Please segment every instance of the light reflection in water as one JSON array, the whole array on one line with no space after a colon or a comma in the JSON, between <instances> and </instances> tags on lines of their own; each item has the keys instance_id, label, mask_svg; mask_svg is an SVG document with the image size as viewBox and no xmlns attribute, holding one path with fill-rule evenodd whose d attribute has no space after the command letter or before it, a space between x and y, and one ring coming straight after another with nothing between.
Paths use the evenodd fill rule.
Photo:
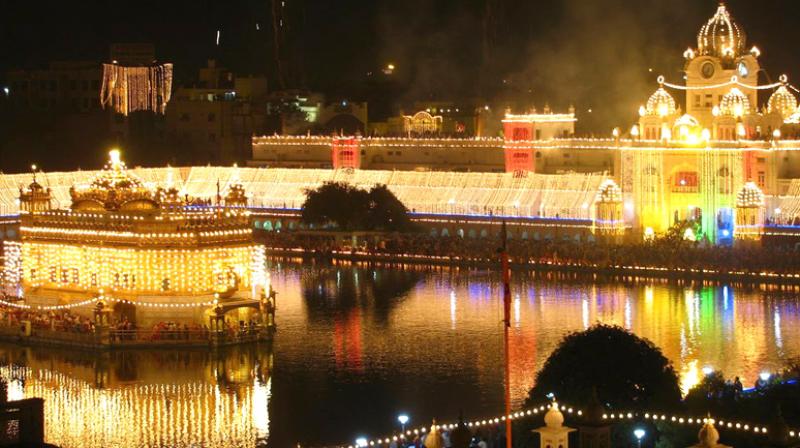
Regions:
<instances>
[{"instance_id":1,"label":"light reflection in water","mask_svg":"<svg viewBox=\"0 0 800 448\"><path fill-rule=\"evenodd\" d=\"M320 445L352 441L356 435L376 435L394 432L397 412L405 411L420 425L434 417L450 422L463 409L469 419L498 414L503 408L502 285L494 272L447 269L378 269L275 263L270 281L279 293L274 369L270 351L240 349L224 356L190 354L176 358L145 352L135 356L85 360L51 351L0 347L2 376L24 379L24 384L11 382L10 393L46 397L48 440L64 446L185 446L193 442L211 448L253 445L268 438L270 447ZM737 374L748 387L762 370L774 371L800 353L800 313L797 293L780 293L731 287L686 287L664 284L584 283L564 277L539 278L515 272L513 279L513 321L509 344L512 396L517 405L524 401L537 371L565 334L601 322L623 326L653 341L675 364L684 391L700 380L704 365L723 371L728 378Z\"/></svg>"},{"instance_id":2,"label":"light reflection in water","mask_svg":"<svg viewBox=\"0 0 800 448\"><path fill-rule=\"evenodd\" d=\"M68 354L52 349L30 349L0 345L0 351L4 364L0 369L0 375L9 381L9 399L44 397L46 440L63 447L153 446L200 446L217 447L254 446L265 443L269 436L269 403L271 391L270 364L272 360L270 353L238 349L212 356L207 354L139 353L117 356L113 354Z\"/></svg>"}]
</instances>

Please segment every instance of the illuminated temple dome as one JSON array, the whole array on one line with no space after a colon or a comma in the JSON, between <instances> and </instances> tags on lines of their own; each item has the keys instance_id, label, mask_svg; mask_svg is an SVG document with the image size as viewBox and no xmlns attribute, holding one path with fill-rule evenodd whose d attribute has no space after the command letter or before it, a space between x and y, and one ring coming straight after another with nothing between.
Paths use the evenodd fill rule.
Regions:
<instances>
[{"instance_id":1,"label":"illuminated temple dome","mask_svg":"<svg viewBox=\"0 0 800 448\"><path fill-rule=\"evenodd\" d=\"M125 163L121 161L119 150L112 150L109 154L110 158L109 162L99 174L87 185L74 186L70 191L73 210L109 210L154 209L159 207L155 191L146 188L141 180L126 169Z\"/></svg>"},{"instance_id":2,"label":"illuminated temple dome","mask_svg":"<svg viewBox=\"0 0 800 448\"><path fill-rule=\"evenodd\" d=\"M748 98L741 90L734 86L728 93L724 95L720 104L719 110L721 115L728 115L736 117L741 117L750 114L751 110L750 106L750 102Z\"/></svg>"},{"instance_id":3,"label":"illuminated temple dome","mask_svg":"<svg viewBox=\"0 0 800 448\"><path fill-rule=\"evenodd\" d=\"M20 194L20 208L28 212L20 216L20 246L19 277L27 306L58 307L91 314L93 303L102 300L122 301L134 307L126 315L130 320L150 325L164 317L153 313L153 309L170 308L175 310L171 317L176 321L203 323L204 314L218 296L221 304L251 299L266 283L263 246L254 244L246 191L240 182L228 182L225 197L218 183L216 202L206 197L210 191L206 182L205 198L192 197L169 185L151 187L126 169L117 151L112 151L109 164L87 182L70 188L71 208L56 208L49 205L49 193L36 182Z\"/></svg>"},{"instance_id":4,"label":"illuminated temple dome","mask_svg":"<svg viewBox=\"0 0 800 448\"><path fill-rule=\"evenodd\" d=\"M663 87L659 87L650 97L647 102L647 105L645 111L646 115L656 115L664 117L676 114L677 108L676 102L674 99Z\"/></svg>"},{"instance_id":5,"label":"illuminated temple dome","mask_svg":"<svg viewBox=\"0 0 800 448\"><path fill-rule=\"evenodd\" d=\"M784 86L780 86L771 96L768 101L768 112L771 113L775 112L780 114L783 119L790 117L797 111L797 98Z\"/></svg>"},{"instance_id":6,"label":"illuminated temple dome","mask_svg":"<svg viewBox=\"0 0 800 448\"><path fill-rule=\"evenodd\" d=\"M765 203L765 196L761 189L753 182L747 182L737 194L736 205L741 208L744 207L762 207Z\"/></svg>"},{"instance_id":7,"label":"illuminated temple dome","mask_svg":"<svg viewBox=\"0 0 800 448\"><path fill-rule=\"evenodd\" d=\"M724 3L721 2L716 12L701 29L697 37L698 43L698 51L700 55L707 55L721 57L736 57L745 53L746 40L746 36L744 32L737 23L733 20Z\"/></svg>"}]
</instances>

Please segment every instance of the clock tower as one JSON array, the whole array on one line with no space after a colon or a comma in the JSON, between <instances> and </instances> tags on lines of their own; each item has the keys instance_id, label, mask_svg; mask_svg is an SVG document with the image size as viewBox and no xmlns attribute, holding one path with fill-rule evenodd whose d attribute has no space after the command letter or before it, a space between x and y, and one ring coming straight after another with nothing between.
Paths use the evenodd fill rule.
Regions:
<instances>
[{"instance_id":1,"label":"clock tower","mask_svg":"<svg viewBox=\"0 0 800 448\"><path fill-rule=\"evenodd\" d=\"M757 90L760 67L758 60L760 53L756 47L746 50L746 36L744 32L731 16L724 3L720 3L716 12L700 30L697 39L697 49L688 48L684 53L686 60L685 71L687 91L686 95L686 112L696 118L703 128L712 129L715 116L723 102L724 96L731 91L731 81L735 78L740 84L738 88L754 109L758 103Z\"/></svg>"}]
</instances>

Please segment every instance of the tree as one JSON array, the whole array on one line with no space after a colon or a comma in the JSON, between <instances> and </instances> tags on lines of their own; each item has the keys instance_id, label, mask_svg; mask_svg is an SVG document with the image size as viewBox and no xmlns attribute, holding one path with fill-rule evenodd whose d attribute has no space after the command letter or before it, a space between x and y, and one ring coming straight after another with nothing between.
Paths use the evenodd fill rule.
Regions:
<instances>
[{"instance_id":1,"label":"tree","mask_svg":"<svg viewBox=\"0 0 800 448\"><path fill-rule=\"evenodd\" d=\"M369 209L369 197L368 193L346 183L326 182L316 190L306 190L307 196L302 208L302 221L307 224L323 225L332 224L342 230L356 230L364 227L364 223Z\"/></svg>"},{"instance_id":2,"label":"tree","mask_svg":"<svg viewBox=\"0 0 800 448\"><path fill-rule=\"evenodd\" d=\"M591 396L592 388L596 387L600 401L620 410L644 409L672 409L680 405L681 399L678 377L671 363L653 343L617 326L598 324L584 331L568 334L550 356L537 376L535 385L529 393L528 405L538 404L546 399L547 394L552 393L560 400L577 405L584 402Z\"/></svg>"},{"instance_id":3,"label":"tree","mask_svg":"<svg viewBox=\"0 0 800 448\"><path fill-rule=\"evenodd\" d=\"M379 230L396 231L408 230L413 226L408 216L408 210L402 202L388 189L386 185L375 185L369 192L370 207L369 220L368 224L370 228Z\"/></svg>"},{"instance_id":4,"label":"tree","mask_svg":"<svg viewBox=\"0 0 800 448\"><path fill-rule=\"evenodd\" d=\"M407 214L408 210L396 196L384 185L377 185L368 192L345 183L328 182L316 189L306 191L307 196L302 208L302 221L307 224L321 225L334 224L338 229L347 231L360 230L402 231L411 229L413 226Z\"/></svg>"}]
</instances>

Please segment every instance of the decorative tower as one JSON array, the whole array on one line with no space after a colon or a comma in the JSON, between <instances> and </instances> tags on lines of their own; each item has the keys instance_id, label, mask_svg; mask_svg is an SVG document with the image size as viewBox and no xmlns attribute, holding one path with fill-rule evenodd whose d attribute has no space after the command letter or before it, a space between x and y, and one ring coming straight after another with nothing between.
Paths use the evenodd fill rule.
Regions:
<instances>
[{"instance_id":1,"label":"decorative tower","mask_svg":"<svg viewBox=\"0 0 800 448\"><path fill-rule=\"evenodd\" d=\"M713 112L715 107L719 107L723 97L731 90L729 84L734 78L739 84L739 89L747 97L749 104L758 104L757 90L760 67L758 60L760 52L756 47L746 48L746 36L743 29L736 23L722 1L716 12L698 32L696 49L689 48L683 53L686 60L685 70L687 91L686 104L687 113L698 119L703 128L711 129L714 118Z\"/></svg>"},{"instance_id":2,"label":"decorative tower","mask_svg":"<svg viewBox=\"0 0 800 448\"><path fill-rule=\"evenodd\" d=\"M559 408L557 403L554 402L544 417L545 425L533 431L539 434L540 438L540 448L569 448L569 433L575 431L575 429L563 426L564 417Z\"/></svg>"},{"instance_id":3,"label":"decorative tower","mask_svg":"<svg viewBox=\"0 0 800 448\"><path fill-rule=\"evenodd\" d=\"M639 110L640 115L638 132L641 139L646 140L670 140L672 125L679 116L679 111L675 99L661 85L649 98L645 106L641 106Z\"/></svg>"},{"instance_id":4,"label":"decorative tower","mask_svg":"<svg viewBox=\"0 0 800 448\"><path fill-rule=\"evenodd\" d=\"M521 175L525 173L535 171L535 161L533 152L532 141L534 138L534 121L527 116L521 115L517 116L506 113L503 123L504 133L504 144L505 164L506 172L512 172Z\"/></svg>"},{"instance_id":5,"label":"decorative tower","mask_svg":"<svg viewBox=\"0 0 800 448\"><path fill-rule=\"evenodd\" d=\"M332 165L334 169L359 169L361 164L360 143L361 138L355 137L334 137L332 141Z\"/></svg>"},{"instance_id":6,"label":"decorative tower","mask_svg":"<svg viewBox=\"0 0 800 448\"><path fill-rule=\"evenodd\" d=\"M754 182L747 182L737 194L736 203L736 209L735 240L751 241L759 240L763 229L765 218L765 197L763 193Z\"/></svg>"},{"instance_id":7,"label":"decorative tower","mask_svg":"<svg viewBox=\"0 0 800 448\"><path fill-rule=\"evenodd\" d=\"M39 184L36 179L36 172L37 168L34 164L32 167L33 176L33 180L26 190L20 187L20 210L25 213L37 213L47 211L51 209L52 196L50 188L46 189Z\"/></svg>"},{"instance_id":8,"label":"decorative tower","mask_svg":"<svg viewBox=\"0 0 800 448\"><path fill-rule=\"evenodd\" d=\"M246 195L245 190L241 182L237 181L229 186L227 194L225 198L225 207L233 207L242 208L247 207L248 203L248 199Z\"/></svg>"},{"instance_id":9,"label":"decorative tower","mask_svg":"<svg viewBox=\"0 0 800 448\"><path fill-rule=\"evenodd\" d=\"M623 195L621 190L614 180L610 179L606 179L601 185L596 197L595 206L595 218L594 223L597 233L604 236L620 236L624 234L625 226L623 215Z\"/></svg>"}]
</instances>

